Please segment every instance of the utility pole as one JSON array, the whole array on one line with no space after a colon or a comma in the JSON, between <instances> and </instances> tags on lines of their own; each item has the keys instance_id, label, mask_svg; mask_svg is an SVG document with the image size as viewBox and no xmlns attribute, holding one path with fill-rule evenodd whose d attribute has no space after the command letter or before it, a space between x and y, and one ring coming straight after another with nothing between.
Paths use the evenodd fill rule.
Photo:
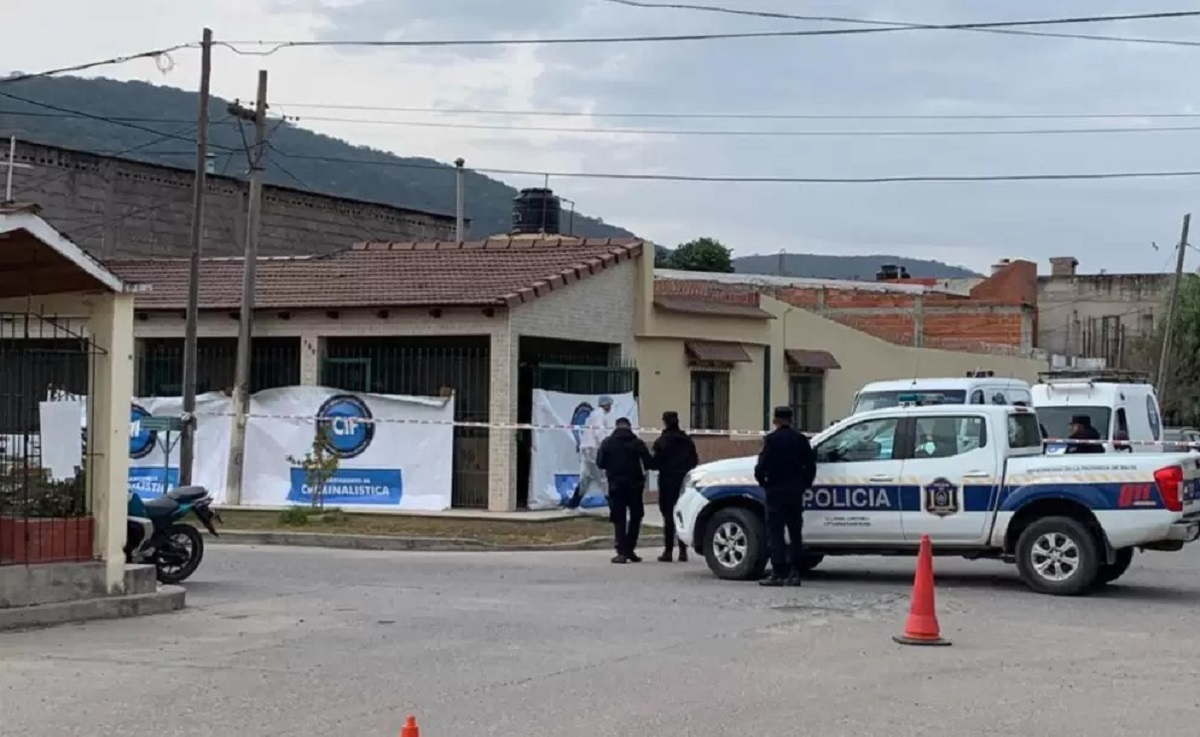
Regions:
<instances>
[{"instance_id":1,"label":"utility pole","mask_svg":"<svg viewBox=\"0 0 1200 737\"><path fill-rule=\"evenodd\" d=\"M185 419L180 442L179 482L182 487L191 484L194 456L196 386L200 264L201 257L206 189L210 85L213 36L211 29L204 28L201 47L201 73L197 122L197 145L193 199L193 209L190 238L190 258L183 360L182 407Z\"/></svg>"},{"instance_id":2,"label":"utility pole","mask_svg":"<svg viewBox=\"0 0 1200 737\"><path fill-rule=\"evenodd\" d=\"M464 169L465 161L462 157L455 159L456 175L456 235L455 240L460 243L464 242L465 236L464 197Z\"/></svg>"},{"instance_id":3,"label":"utility pole","mask_svg":"<svg viewBox=\"0 0 1200 737\"><path fill-rule=\"evenodd\" d=\"M1170 364L1173 356L1172 347L1175 317L1178 304L1179 292L1184 266L1184 262L1188 241L1190 221L1190 212L1184 216L1178 249L1176 267L1171 288L1158 370L1156 389L1160 404L1165 403L1168 386Z\"/></svg>"},{"instance_id":4,"label":"utility pole","mask_svg":"<svg viewBox=\"0 0 1200 737\"><path fill-rule=\"evenodd\" d=\"M233 423L227 468L226 503L232 505L241 504L241 485L244 461L251 360L252 323L254 308L257 249L260 229L262 184L266 142L267 70L259 70L255 108L250 110L235 102L228 106L230 116L253 122L255 129L255 143L251 156L247 220L244 253L243 280L233 400Z\"/></svg>"}]
</instances>

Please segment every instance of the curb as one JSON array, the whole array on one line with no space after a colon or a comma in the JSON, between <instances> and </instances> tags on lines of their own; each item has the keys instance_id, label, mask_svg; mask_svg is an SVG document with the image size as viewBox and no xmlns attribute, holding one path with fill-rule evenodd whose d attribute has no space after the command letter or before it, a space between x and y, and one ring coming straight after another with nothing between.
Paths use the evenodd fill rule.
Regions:
<instances>
[{"instance_id":1,"label":"curb","mask_svg":"<svg viewBox=\"0 0 1200 737\"><path fill-rule=\"evenodd\" d=\"M310 547L384 551L443 552L566 552L610 549L613 543L611 537L601 536L563 543L535 544L513 544L489 543L467 538L410 537L278 531L221 530L219 538L206 534L207 541L214 544ZM641 537L641 547L662 546L663 538L661 534Z\"/></svg>"}]
</instances>

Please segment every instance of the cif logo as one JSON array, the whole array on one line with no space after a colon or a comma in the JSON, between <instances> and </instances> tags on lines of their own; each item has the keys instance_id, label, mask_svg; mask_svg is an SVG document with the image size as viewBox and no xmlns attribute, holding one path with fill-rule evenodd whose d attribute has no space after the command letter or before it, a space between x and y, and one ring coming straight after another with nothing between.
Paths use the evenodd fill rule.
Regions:
<instances>
[{"instance_id":1,"label":"cif logo","mask_svg":"<svg viewBox=\"0 0 1200 737\"><path fill-rule=\"evenodd\" d=\"M570 422L572 426L571 432L575 442L577 453L580 449L582 434L581 426L585 425L594 408L588 402L583 402L576 407L573 411Z\"/></svg>"},{"instance_id":2,"label":"cif logo","mask_svg":"<svg viewBox=\"0 0 1200 737\"><path fill-rule=\"evenodd\" d=\"M137 404L131 404L129 455L131 459L139 459L148 456L157 447L157 433L153 430L142 428L142 420L152 417L150 412Z\"/></svg>"},{"instance_id":3,"label":"cif logo","mask_svg":"<svg viewBox=\"0 0 1200 737\"><path fill-rule=\"evenodd\" d=\"M336 395L326 400L319 409L317 415L318 428L324 428L327 449L338 458L345 459L356 457L365 451L373 440L375 428L372 415L368 407L360 398L350 395Z\"/></svg>"}]
</instances>

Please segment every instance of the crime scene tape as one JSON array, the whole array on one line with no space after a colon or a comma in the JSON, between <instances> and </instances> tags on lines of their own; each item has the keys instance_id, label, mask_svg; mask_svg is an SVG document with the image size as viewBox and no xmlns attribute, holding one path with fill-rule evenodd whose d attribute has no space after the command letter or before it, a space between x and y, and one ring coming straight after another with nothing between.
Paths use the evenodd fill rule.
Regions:
<instances>
[{"instance_id":1,"label":"crime scene tape","mask_svg":"<svg viewBox=\"0 0 1200 737\"><path fill-rule=\"evenodd\" d=\"M580 431L585 429L585 425L559 424L483 422L454 420L396 419L384 418L355 418L355 422L365 424L399 424L433 426L446 426L479 429L514 430L557 430ZM1129 440L1125 441L1072 439L1068 438L1045 438L1042 443L1050 445L1102 445L1111 443L1117 446L1149 446L1180 447L1200 450L1200 443L1185 441L1162 441ZM712 436L742 438L762 438L771 430L701 429L686 429L692 436ZM259 418L315 423L319 418L314 415L259 413L246 414L248 420ZM662 427L638 427L631 430L638 434L656 434L662 432ZM234 417L232 412L196 412L197 416ZM804 432L805 436L812 437L818 433Z\"/></svg>"},{"instance_id":2,"label":"crime scene tape","mask_svg":"<svg viewBox=\"0 0 1200 737\"><path fill-rule=\"evenodd\" d=\"M412 419L370 418L356 418L354 422L364 424L396 424L434 426L446 426L479 429L516 430L558 430L581 431L585 429L584 425L558 424L512 423ZM708 436L760 438L770 432L762 430L705 429L689 430L689 434L696 436ZM314 422L319 418L313 415L276 414L268 413L247 413L247 421L258 418L293 421ZM631 429L638 434L654 434L661 433L663 428L659 427L640 427ZM232 412L209 412L197 411L196 416L223 417L234 417ZM811 438L816 433L806 432Z\"/></svg>"}]
</instances>

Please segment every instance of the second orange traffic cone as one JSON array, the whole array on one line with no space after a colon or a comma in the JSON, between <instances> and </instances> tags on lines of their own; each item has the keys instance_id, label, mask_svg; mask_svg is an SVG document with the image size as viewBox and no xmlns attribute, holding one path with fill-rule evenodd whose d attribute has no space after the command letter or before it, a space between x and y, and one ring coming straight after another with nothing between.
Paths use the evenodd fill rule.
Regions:
<instances>
[{"instance_id":1,"label":"second orange traffic cone","mask_svg":"<svg viewBox=\"0 0 1200 737\"><path fill-rule=\"evenodd\" d=\"M419 737L419 729L416 722L415 717L410 715L406 719L405 723L401 729L399 737Z\"/></svg>"},{"instance_id":2,"label":"second orange traffic cone","mask_svg":"<svg viewBox=\"0 0 1200 737\"><path fill-rule=\"evenodd\" d=\"M922 535L919 550L909 612L902 635L892 637L896 643L907 645L946 646L952 644L940 636L940 628L936 614L931 540L928 535Z\"/></svg>"}]
</instances>

